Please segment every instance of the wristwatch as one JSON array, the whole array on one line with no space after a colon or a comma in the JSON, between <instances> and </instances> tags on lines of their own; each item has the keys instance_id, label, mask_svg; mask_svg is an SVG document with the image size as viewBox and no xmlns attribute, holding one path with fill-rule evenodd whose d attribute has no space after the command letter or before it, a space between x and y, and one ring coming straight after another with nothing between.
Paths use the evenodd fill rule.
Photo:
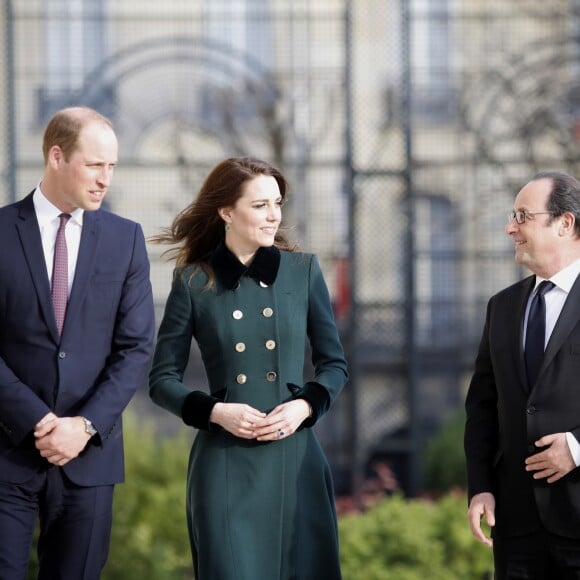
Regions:
<instances>
[{"instance_id":1,"label":"wristwatch","mask_svg":"<svg viewBox=\"0 0 580 580\"><path fill-rule=\"evenodd\" d=\"M85 431L85 432L91 436L91 437L97 434L97 431L90 420L82 416L81 417L84 423Z\"/></svg>"}]
</instances>

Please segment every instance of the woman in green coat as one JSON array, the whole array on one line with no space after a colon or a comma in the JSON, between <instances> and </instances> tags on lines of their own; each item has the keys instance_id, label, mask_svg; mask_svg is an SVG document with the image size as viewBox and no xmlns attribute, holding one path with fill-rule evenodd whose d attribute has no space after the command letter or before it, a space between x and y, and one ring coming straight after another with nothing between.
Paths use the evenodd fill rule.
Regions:
<instances>
[{"instance_id":1,"label":"woman in green coat","mask_svg":"<svg viewBox=\"0 0 580 580\"><path fill-rule=\"evenodd\" d=\"M180 417L186 424L198 429L191 451L187 483L187 517L196 580L339 580L340 574L336 519L331 472L312 428L326 411L347 381L346 364L334 320L330 297L315 255L294 252L280 231L281 209L287 193L287 183L279 171L267 163L251 158L230 158L217 165L207 177L196 199L177 216L170 229L153 240L172 244L177 265L160 330L150 378L150 393L154 402ZM182 383L193 337L198 344L207 375L208 387L194 390ZM313 379L303 384L303 366L308 339L314 370Z\"/></svg>"}]
</instances>

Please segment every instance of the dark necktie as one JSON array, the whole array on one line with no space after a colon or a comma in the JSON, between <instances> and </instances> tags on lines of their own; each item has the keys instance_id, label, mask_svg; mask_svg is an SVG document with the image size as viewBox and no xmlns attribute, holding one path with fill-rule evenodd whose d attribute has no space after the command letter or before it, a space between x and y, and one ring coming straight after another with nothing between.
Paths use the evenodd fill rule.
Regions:
<instances>
[{"instance_id":1,"label":"dark necktie","mask_svg":"<svg viewBox=\"0 0 580 580\"><path fill-rule=\"evenodd\" d=\"M66 312L68 297L68 255L65 234L65 228L67 223L71 216L63 213L59 215L60 223L56 238L54 253L51 296L59 335L61 334Z\"/></svg>"},{"instance_id":2,"label":"dark necktie","mask_svg":"<svg viewBox=\"0 0 580 580\"><path fill-rule=\"evenodd\" d=\"M546 311L544 295L554 287L554 283L549 281L542 281L538 287L532 299L528 316L525 345L525 360L528 382L530 389L535 383L544 357Z\"/></svg>"}]
</instances>

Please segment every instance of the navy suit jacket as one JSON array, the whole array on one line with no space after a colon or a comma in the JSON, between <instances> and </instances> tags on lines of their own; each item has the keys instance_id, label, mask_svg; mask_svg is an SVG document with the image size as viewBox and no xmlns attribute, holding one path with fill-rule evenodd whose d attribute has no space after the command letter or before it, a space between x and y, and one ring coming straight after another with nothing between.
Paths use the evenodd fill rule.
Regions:
<instances>
[{"instance_id":1,"label":"navy suit jacket","mask_svg":"<svg viewBox=\"0 0 580 580\"><path fill-rule=\"evenodd\" d=\"M516 535L536 530L541 526L554 534L580 539L580 469L576 468L555 483L548 484L545 479L534 480L531 473L525 471L525 457L540 451L533 443L546 434L570 431L580 441L580 276L571 290L548 343L536 383L531 386L527 383L523 351L523 319L528 298L534 286L535 277L531 276L498 293L489 301L485 325L466 402L467 420L465 435L469 496L485 491L494 493L496 500L496 535Z\"/></svg>"},{"instance_id":2,"label":"navy suit jacket","mask_svg":"<svg viewBox=\"0 0 580 580\"><path fill-rule=\"evenodd\" d=\"M62 335L59 339L51 300L49 283L38 224L31 195L0 210L0 481L22 483L49 465L34 446L33 430L36 423L52 410L58 416L84 416L92 421L98 432L80 455L62 468L70 480L81 486L114 484L123 480L124 470L121 414L139 386L143 384L149 365L154 333L154 318L148 259L143 234L140 225L103 210L85 212L76 269Z\"/></svg>"}]
</instances>

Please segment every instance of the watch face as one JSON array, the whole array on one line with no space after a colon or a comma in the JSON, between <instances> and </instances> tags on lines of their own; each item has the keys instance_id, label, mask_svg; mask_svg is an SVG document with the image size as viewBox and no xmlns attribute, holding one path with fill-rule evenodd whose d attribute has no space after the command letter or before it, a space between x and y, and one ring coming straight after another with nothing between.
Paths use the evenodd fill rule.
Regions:
<instances>
[{"instance_id":1,"label":"watch face","mask_svg":"<svg viewBox=\"0 0 580 580\"><path fill-rule=\"evenodd\" d=\"M92 436L96 434L97 432L93 425L92 424L89 420L83 417L83 418L85 425L85 432L91 435Z\"/></svg>"}]
</instances>

